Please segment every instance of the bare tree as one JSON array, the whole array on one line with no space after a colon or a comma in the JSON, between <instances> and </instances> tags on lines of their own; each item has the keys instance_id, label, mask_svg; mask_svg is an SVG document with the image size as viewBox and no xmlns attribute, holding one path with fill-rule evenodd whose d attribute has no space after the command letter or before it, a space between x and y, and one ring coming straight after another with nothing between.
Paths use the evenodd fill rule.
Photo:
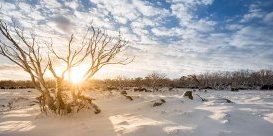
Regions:
<instances>
[{"instance_id":1,"label":"bare tree","mask_svg":"<svg viewBox=\"0 0 273 136\"><path fill-rule=\"evenodd\" d=\"M16 26L15 21L12 21L12 30L5 21L0 20L0 30L3 38L0 41L0 54L7 58L28 72L36 89L40 91L41 93L39 100L44 109L49 109L58 114L64 114L72 112L73 109L79 110L90 105L96 110L95 113L99 113L100 111L98 107L92 103L92 99L85 96L81 95L81 90L79 90L77 95L73 94L72 102L65 91L66 90L73 90L73 88L64 88L63 85L65 78L65 74L68 73L70 82L71 70L72 68L82 64L85 59L89 59L86 63L90 65L85 74L83 81L86 81L93 77L97 71L99 71L103 66L111 64L122 64L124 65L130 63L133 59L128 58L120 59L116 59L117 55L121 53L128 42L122 39L120 35L117 38L107 35L106 32L91 26L83 38L79 49L72 49L74 38L72 34L67 45L67 54L64 56L57 53L53 47L52 39L49 45L47 44L48 49L57 59L62 61L66 66L60 76L56 72L52 60L52 56L44 57L40 51L42 47L37 39L35 35L31 34L29 39L23 30ZM56 81L55 91L52 95L47 87L44 76L47 69L51 72Z\"/></svg>"},{"instance_id":2,"label":"bare tree","mask_svg":"<svg viewBox=\"0 0 273 136\"><path fill-rule=\"evenodd\" d=\"M67 51L66 56L60 55L57 53L53 47L52 39L50 44L47 44L47 46L51 53L53 53L56 58L64 63L66 67L65 68L60 75L57 74L54 68L53 63L51 59L49 59L49 69L55 79L56 83L55 96L56 94L56 106L58 110L57 112L60 114L62 110L62 112L66 113L70 111L71 111L71 105L73 104L75 105L77 98L76 100L75 89L70 86L69 85L69 90L71 91L73 99L73 103L69 103L65 102L64 98L63 94L64 95L63 91L64 91L63 83L65 78L65 74L68 73L68 80L70 83L71 79L71 69L81 64L87 56L88 55L89 47L85 47L83 44L77 51L77 49L73 50L72 47L73 42L74 38L73 33L70 37L67 48ZM88 99L83 99L86 100ZM89 101L92 99L88 100Z\"/></svg>"},{"instance_id":3,"label":"bare tree","mask_svg":"<svg viewBox=\"0 0 273 136\"><path fill-rule=\"evenodd\" d=\"M42 48L39 44L39 42L35 36L34 34L30 34L29 38L26 37L23 29L21 29L16 25L15 20L12 19L12 23L10 27L9 25L2 20L0 20L0 28L1 36L4 37L0 39L0 54L16 64L29 74L33 84L34 84L35 88L40 91L42 95L47 106L52 110L56 110L56 107L54 105L53 99L50 95L48 88L46 86L44 76L45 72L49 65L49 62L45 59L44 58L41 53L41 48Z\"/></svg>"},{"instance_id":4,"label":"bare tree","mask_svg":"<svg viewBox=\"0 0 273 136\"><path fill-rule=\"evenodd\" d=\"M158 91L159 87L162 87L164 83L164 80L166 76L165 74L161 74L153 72L154 73L149 74L145 77L148 82L149 82L151 87L152 87L153 91Z\"/></svg>"},{"instance_id":5,"label":"bare tree","mask_svg":"<svg viewBox=\"0 0 273 136\"><path fill-rule=\"evenodd\" d=\"M74 39L72 34L69 41L67 55L62 57L62 56L57 53L54 49L52 45L54 45L52 43L48 46L50 50L55 56L58 59L62 61L66 64L66 68L65 68L60 76L57 75L52 65L52 64L51 60L49 64L49 69L56 79L63 81L65 73L68 72L69 79L70 81L70 72L72 68L78 66L86 59L90 60L86 63L90 65L89 66L84 75L83 80L84 81L86 81L93 77L103 66L111 64L120 64L125 65L132 62L134 58L130 58L128 57L120 59L116 59L117 55L121 53L122 52L124 47L128 44L128 41L122 39L121 34L117 37L112 37L108 35L107 35L106 31L104 31L100 29L95 28L92 26L90 26L87 31L82 41L81 42L81 46L79 50L76 50L72 51L72 43Z\"/></svg>"},{"instance_id":6,"label":"bare tree","mask_svg":"<svg viewBox=\"0 0 273 136\"><path fill-rule=\"evenodd\" d=\"M72 50L72 46L74 38L72 34L68 43L67 56L63 56L57 53L54 49L52 43L48 46L50 50L55 56L58 59L62 61L66 64L66 68L63 70L61 75L57 75L55 71L51 60L49 64L49 69L55 78L56 82L57 96L61 105L62 101L61 95L63 90L62 82L64 81L64 76L68 71L69 81L70 79L70 70L74 67L80 65L86 58L87 60L86 64L89 64L89 68L86 71L82 80L84 82L92 78L95 73L100 70L103 66L111 64L121 64L125 65L133 61L133 57L132 59L127 57L122 59L118 59L114 60L117 56L117 55L123 51L122 49L128 44L128 41L123 40L121 36L116 37L112 37L106 34L106 31L100 30L102 29L97 29L92 26L91 25L88 29L81 42L80 49L76 50ZM74 102L77 102L78 98L82 98L81 95L82 90L77 90L77 94L74 93L75 90L72 87L72 94Z\"/></svg>"}]
</instances>

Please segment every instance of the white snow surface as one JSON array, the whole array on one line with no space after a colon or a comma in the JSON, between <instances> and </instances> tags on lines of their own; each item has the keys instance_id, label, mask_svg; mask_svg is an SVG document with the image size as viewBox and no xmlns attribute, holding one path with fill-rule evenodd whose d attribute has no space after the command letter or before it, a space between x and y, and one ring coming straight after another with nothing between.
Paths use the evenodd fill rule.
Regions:
<instances>
[{"instance_id":1,"label":"white snow surface","mask_svg":"<svg viewBox=\"0 0 273 136\"><path fill-rule=\"evenodd\" d=\"M96 99L96 102L103 112L96 115L91 110L65 116L46 116L40 113L39 106L34 102L39 93L35 90L27 89L17 89L15 90L0 90L0 136L273 136L273 91L257 91L253 90L236 92L211 90L207 92L194 92L209 101L203 102L194 94L194 101L182 97L183 92L191 89L177 89L173 91L155 92L137 92L127 91L129 95L135 100L131 101L120 95L119 91L112 91L112 94L108 91L88 91L86 94ZM159 106L153 108L153 103L158 101L161 97L167 102ZM221 98L227 98L235 103L227 103ZM13 107L9 110L8 103L12 103Z\"/></svg>"}]
</instances>

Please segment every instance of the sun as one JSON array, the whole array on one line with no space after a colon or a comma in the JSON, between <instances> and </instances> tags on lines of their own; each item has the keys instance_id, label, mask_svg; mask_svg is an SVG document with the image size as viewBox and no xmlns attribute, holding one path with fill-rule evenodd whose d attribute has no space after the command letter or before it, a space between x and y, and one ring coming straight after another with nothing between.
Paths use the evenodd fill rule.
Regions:
<instances>
[{"instance_id":1,"label":"sun","mask_svg":"<svg viewBox=\"0 0 273 136\"><path fill-rule=\"evenodd\" d=\"M73 67L71 70L71 72L70 81L69 80L68 72L65 73L64 79L68 81L72 83L73 84L78 84L82 83L84 79L83 79L85 74L89 68L88 65L84 64L78 66L77 67ZM55 68L57 75L61 76L62 72L63 72L65 67L64 66L60 66ZM48 77L52 77L51 73L48 70L46 74Z\"/></svg>"},{"instance_id":2,"label":"sun","mask_svg":"<svg viewBox=\"0 0 273 136\"><path fill-rule=\"evenodd\" d=\"M71 79L70 79L72 83L78 84L82 82L83 81L83 77L82 73L78 73L82 71L77 71L79 70L71 72Z\"/></svg>"},{"instance_id":3,"label":"sun","mask_svg":"<svg viewBox=\"0 0 273 136\"><path fill-rule=\"evenodd\" d=\"M71 69L71 79L70 79L72 83L77 84L81 83L83 81L84 75L87 70L87 66L86 68L84 65L82 66L75 67ZM68 76L64 77L67 79L68 79Z\"/></svg>"}]
</instances>

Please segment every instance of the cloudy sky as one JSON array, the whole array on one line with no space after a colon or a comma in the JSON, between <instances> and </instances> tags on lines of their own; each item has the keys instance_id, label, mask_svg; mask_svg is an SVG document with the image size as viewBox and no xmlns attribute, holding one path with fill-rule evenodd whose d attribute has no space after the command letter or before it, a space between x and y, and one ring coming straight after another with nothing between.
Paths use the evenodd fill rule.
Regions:
<instances>
[{"instance_id":1,"label":"cloudy sky","mask_svg":"<svg viewBox=\"0 0 273 136\"><path fill-rule=\"evenodd\" d=\"M114 77L118 75L123 75L129 77L145 76L147 73L154 72L166 73L169 77L174 78L189 74L216 71L230 71L242 69L249 69L253 70L264 69L273 69L273 0L0 0L2 7L0 13L0 17L5 20L14 17L20 22L20 26L30 30L34 30L38 35L46 37L54 37L54 44L62 43L62 38L69 37L70 33L79 34L84 31L84 26L91 22L97 27L105 28L110 35L116 35L118 31L130 42L125 52L127 55L135 56L135 61L129 65L123 66L112 66L104 68L96 76L97 78L104 77ZM0 60L0 79L24 79L28 77L19 69L1 55ZM59 46L60 51L66 48L63 46Z\"/></svg>"}]
</instances>

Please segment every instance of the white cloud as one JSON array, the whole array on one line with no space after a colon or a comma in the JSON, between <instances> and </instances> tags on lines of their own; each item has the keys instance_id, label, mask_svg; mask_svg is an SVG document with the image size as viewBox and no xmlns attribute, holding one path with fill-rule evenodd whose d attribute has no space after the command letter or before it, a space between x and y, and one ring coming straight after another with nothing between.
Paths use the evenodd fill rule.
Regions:
<instances>
[{"instance_id":1,"label":"white cloud","mask_svg":"<svg viewBox=\"0 0 273 136\"><path fill-rule=\"evenodd\" d=\"M130 47L126 52L131 55L136 57L136 61L128 66L115 66L103 69L113 75L123 73L135 72L134 76L143 75L152 71L164 72L170 75L178 76L182 73L200 72L210 70L220 70L228 66L232 69L243 68L242 60L248 64L255 63L261 65L267 63L272 64L270 57L272 55L269 43L273 43L271 36L272 32L266 27L245 26L243 23L257 19L261 20L270 25L273 21L273 13L267 13L263 11L256 5L249 6L248 14L242 15L241 22L229 22L226 24L222 24L208 17L197 18L196 9L200 6L208 6L212 4L214 0L166 0L170 5L170 9L166 9L158 7L148 2L137 0L94 0L90 1L92 6L86 10L82 10L83 6L81 2L77 1L65 1L64 3L56 0L42 0L37 5L30 5L20 1L17 6L8 2L4 2L3 10L0 11L1 18L8 19L9 16L14 16L20 21L22 25L28 28L35 28L35 32L39 35L45 37L53 37L56 48L63 49L63 45L66 45L66 41L70 34L80 35L86 31L86 25L93 21L93 25L106 29L110 35L117 35L117 31L121 31L124 37L130 41ZM177 21L170 24L178 23L173 26L169 26L165 21L171 17ZM251 62L247 60L251 53L259 56ZM227 32L216 32L219 26ZM258 51L265 55L257 55ZM258 60L265 57L263 62ZM241 53L246 53L246 58Z\"/></svg>"},{"instance_id":2,"label":"white cloud","mask_svg":"<svg viewBox=\"0 0 273 136\"><path fill-rule=\"evenodd\" d=\"M271 13L266 14L263 20L268 24L273 24L273 12L269 12Z\"/></svg>"},{"instance_id":3,"label":"white cloud","mask_svg":"<svg viewBox=\"0 0 273 136\"><path fill-rule=\"evenodd\" d=\"M240 21L242 22L246 22L250 21L254 19L258 19L263 18L264 14L265 13L259 12L251 12L245 15L244 16L242 20Z\"/></svg>"},{"instance_id":4,"label":"white cloud","mask_svg":"<svg viewBox=\"0 0 273 136\"><path fill-rule=\"evenodd\" d=\"M239 24L227 24L225 28L228 30L233 30L231 31L242 29L243 27L243 25Z\"/></svg>"},{"instance_id":5,"label":"white cloud","mask_svg":"<svg viewBox=\"0 0 273 136\"><path fill-rule=\"evenodd\" d=\"M273 32L269 30L265 27L252 27L248 26L243 28L234 34L232 40L231 39L231 44L236 46L246 48L250 48L254 46L258 46L269 45L273 42L273 39L271 38L270 38L273 33Z\"/></svg>"},{"instance_id":6,"label":"white cloud","mask_svg":"<svg viewBox=\"0 0 273 136\"><path fill-rule=\"evenodd\" d=\"M248 13L244 15L241 21L239 22L248 22L254 19L259 19L263 18L265 13L260 9L258 5L254 4L251 4L249 7Z\"/></svg>"}]
</instances>

